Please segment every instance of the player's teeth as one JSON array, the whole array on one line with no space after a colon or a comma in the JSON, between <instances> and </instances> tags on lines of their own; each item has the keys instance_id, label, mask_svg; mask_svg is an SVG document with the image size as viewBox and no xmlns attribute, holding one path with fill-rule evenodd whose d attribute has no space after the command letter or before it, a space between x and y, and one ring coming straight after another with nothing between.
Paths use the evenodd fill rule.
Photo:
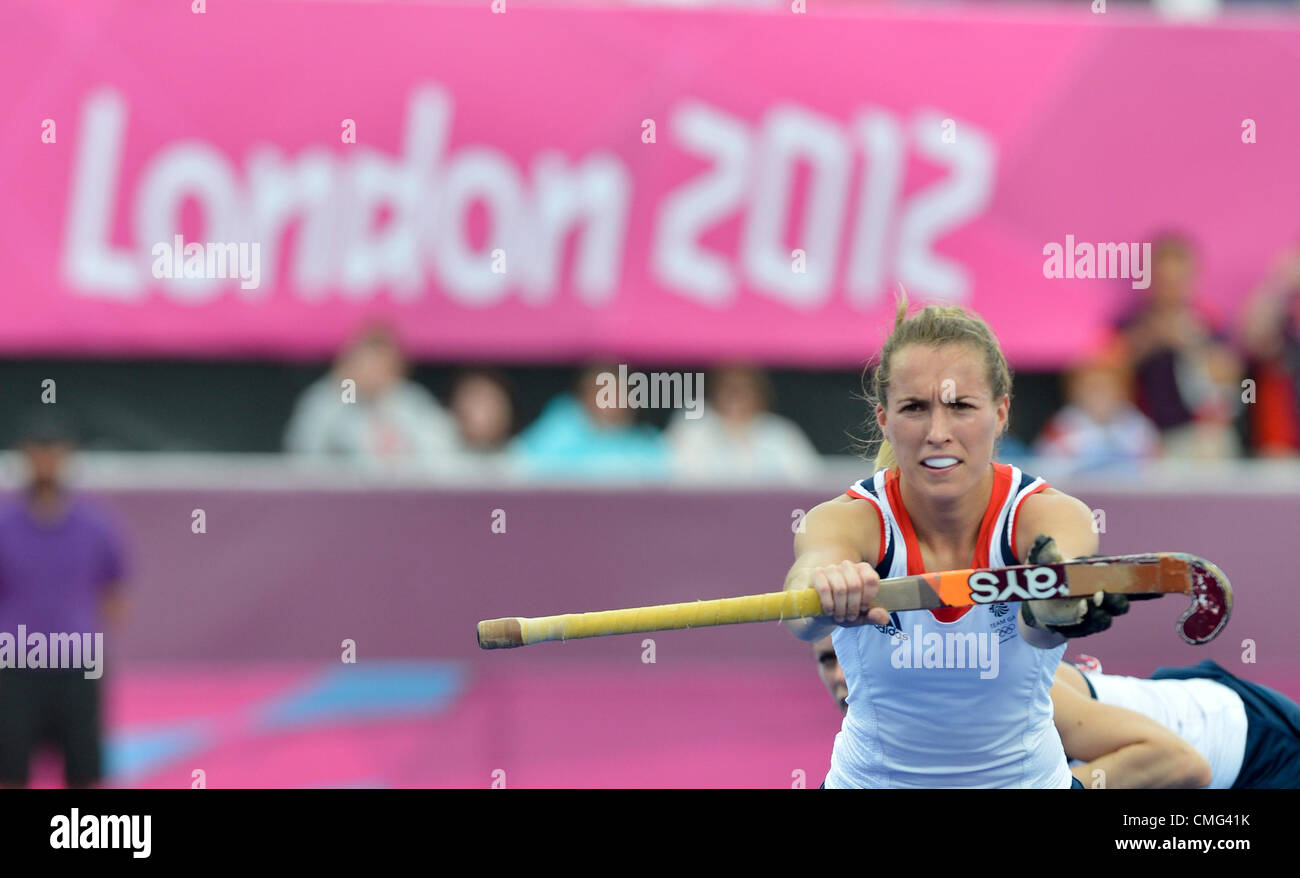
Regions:
<instances>
[{"instance_id":1,"label":"player's teeth","mask_svg":"<svg viewBox=\"0 0 1300 878\"><path fill-rule=\"evenodd\" d=\"M943 468L957 463L957 459L950 457L944 457L942 458L931 458L923 461L924 464L932 468Z\"/></svg>"}]
</instances>

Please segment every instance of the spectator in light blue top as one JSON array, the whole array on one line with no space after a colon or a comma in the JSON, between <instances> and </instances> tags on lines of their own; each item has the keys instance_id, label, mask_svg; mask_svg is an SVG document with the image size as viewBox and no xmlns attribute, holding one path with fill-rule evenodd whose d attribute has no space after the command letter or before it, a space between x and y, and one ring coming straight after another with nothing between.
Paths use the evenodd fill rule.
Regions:
<instances>
[{"instance_id":1,"label":"spectator in light blue top","mask_svg":"<svg viewBox=\"0 0 1300 878\"><path fill-rule=\"evenodd\" d=\"M592 366L581 372L572 394L563 394L551 400L536 421L515 440L510 449L518 470L524 476L588 480L611 479L666 480L670 470L668 449L660 433L652 427L635 423L635 410L613 406L601 406L598 376L606 371L617 379L618 366Z\"/></svg>"}]
</instances>

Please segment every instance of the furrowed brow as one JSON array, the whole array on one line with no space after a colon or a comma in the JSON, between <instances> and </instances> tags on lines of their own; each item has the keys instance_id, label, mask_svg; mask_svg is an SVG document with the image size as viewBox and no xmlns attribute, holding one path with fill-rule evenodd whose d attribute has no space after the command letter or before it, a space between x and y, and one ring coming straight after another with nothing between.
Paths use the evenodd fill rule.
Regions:
<instances>
[{"instance_id":1,"label":"furrowed brow","mask_svg":"<svg viewBox=\"0 0 1300 878\"><path fill-rule=\"evenodd\" d=\"M914 402L928 403L930 398L924 398L912 396L905 397L900 397L898 401L901 404L908 404ZM953 401L968 400L974 400L978 398L972 394L963 394L954 398Z\"/></svg>"}]
</instances>

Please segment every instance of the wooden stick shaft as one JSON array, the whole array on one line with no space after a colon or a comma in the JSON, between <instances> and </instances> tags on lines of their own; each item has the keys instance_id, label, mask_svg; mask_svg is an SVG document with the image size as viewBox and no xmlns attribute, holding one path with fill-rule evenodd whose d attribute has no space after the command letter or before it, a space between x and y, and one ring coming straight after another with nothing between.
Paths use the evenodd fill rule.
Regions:
<instances>
[{"instance_id":1,"label":"wooden stick shaft","mask_svg":"<svg viewBox=\"0 0 1300 878\"><path fill-rule=\"evenodd\" d=\"M520 620L523 644L617 634L638 633L764 621L775 621L821 614L821 601L814 589L808 589L647 607L554 616Z\"/></svg>"}]
</instances>

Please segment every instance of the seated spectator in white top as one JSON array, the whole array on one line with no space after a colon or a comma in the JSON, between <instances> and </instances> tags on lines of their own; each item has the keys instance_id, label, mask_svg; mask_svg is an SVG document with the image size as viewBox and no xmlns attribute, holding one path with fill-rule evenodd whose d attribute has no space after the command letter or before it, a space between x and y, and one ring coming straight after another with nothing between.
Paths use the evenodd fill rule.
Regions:
<instances>
[{"instance_id":1,"label":"seated spectator in white top","mask_svg":"<svg viewBox=\"0 0 1300 878\"><path fill-rule=\"evenodd\" d=\"M1156 426L1130 401L1129 378L1120 348L1112 347L1110 351L1091 358L1068 372L1066 378L1066 405L1052 417L1035 444L1035 452L1041 456L1071 462L1070 472L1091 471L1110 466L1133 464L1160 455L1160 436Z\"/></svg>"},{"instance_id":2,"label":"seated spectator in white top","mask_svg":"<svg viewBox=\"0 0 1300 878\"><path fill-rule=\"evenodd\" d=\"M666 435L672 452L675 473L682 479L754 480L798 481L816 474L822 464L815 449L796 423L770 412L773 394L767 375L755 368L737 365L716 370L707 376L704 385L706 402L696 419L687 419L682 412L673 412Z\"/></svg>"},{"instance_id":3,"label":"seated spectator in white top","mask_svg":"<svg viewBox=\"0 0 1300 878\"><path fill-rule=\"evenodd\" d=\"M499 478L511 472L506 452L514 421L514 402L509 382L503 374L494 370L470 369L459 373L453 381L448 405L457 427L457 451L448 462L449 467L464 474L475 474L485 478Z\"/></svg>"},{"instance_id":4,"label":"seated spectator in white top","mask_svg":"<svg viewBox=\"0 0 1300 878\"><path fill-rule=\"evenodd\" d=\"M458 447L462 453L492 454L504 450L512 430L514 408L508 382L502 374L493 370L472 369L460 373L453 382L449 405L457 426Z\"/></svg>"},{"instance_id":5,"label":"seated spectator in white top","mask_svg":"<svg viewBox=\"0 0 1300 878\"><path fill-rule=\"evenodd\" d=\"M286 430L285 443L286 451L303 454L338 457L360 462L407 461L436 466L440 456L453 452L456 446L456 424L426 388L406 378L406 361L393 335L386 327L371 327L345 349L329 374L314 383L301 395Z\"/></svg>"}]
</instances>

